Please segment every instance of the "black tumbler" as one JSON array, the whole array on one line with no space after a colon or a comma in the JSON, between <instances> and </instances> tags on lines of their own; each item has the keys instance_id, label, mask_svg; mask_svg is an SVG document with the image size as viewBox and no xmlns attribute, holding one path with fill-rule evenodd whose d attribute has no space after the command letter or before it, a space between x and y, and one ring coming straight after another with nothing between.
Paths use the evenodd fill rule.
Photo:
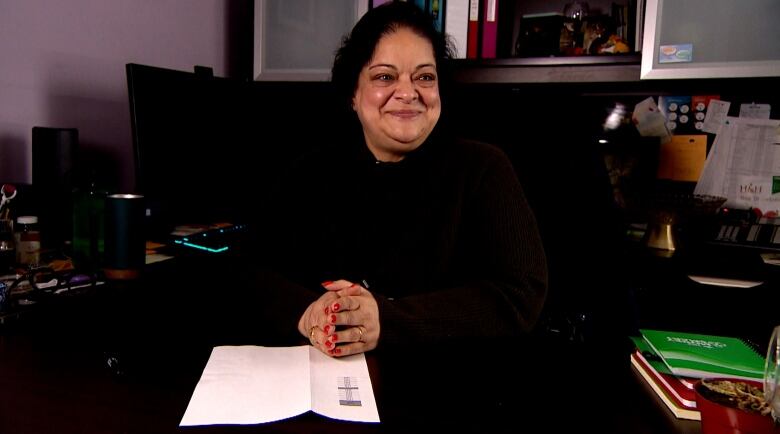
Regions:
<instances>
[{"instance_id":1,"label":"black tumbler","mask_svg":"<svg viewBox=\"0 0 780 434\"><path fill-rule=\"evenodd\" d=\"M104 271L107 278L112 279L133 279L139 276L145 262L145 237L144 230L145 204L143 196L134 194L113 194L106 197L105 218L105 246Z\"/></svg>"}]
</instances>

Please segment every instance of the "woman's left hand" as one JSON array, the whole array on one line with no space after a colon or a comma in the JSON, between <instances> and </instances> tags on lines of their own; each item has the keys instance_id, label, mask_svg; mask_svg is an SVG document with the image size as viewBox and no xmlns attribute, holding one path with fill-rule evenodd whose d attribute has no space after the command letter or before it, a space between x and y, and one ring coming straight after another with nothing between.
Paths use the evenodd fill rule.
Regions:
<instances>
[{"instance_id":1,"label":"woman's left hand","mask_svg":"<svg viewBox=\"0 0 780 434\"><path fill-rule=\"evenodd\" d=\"M380 326L378 305L371 292L362 286L345 280L338 280L325 286L326 290L333 291L338 295L337 299L331 302L328 323L338 326L331 329L326 339L335 345L327 352L331 355L339 357L368 351L376 348L380 334ZM356 295L355 288L359 289Z\"/></svg>"}]
</instances>

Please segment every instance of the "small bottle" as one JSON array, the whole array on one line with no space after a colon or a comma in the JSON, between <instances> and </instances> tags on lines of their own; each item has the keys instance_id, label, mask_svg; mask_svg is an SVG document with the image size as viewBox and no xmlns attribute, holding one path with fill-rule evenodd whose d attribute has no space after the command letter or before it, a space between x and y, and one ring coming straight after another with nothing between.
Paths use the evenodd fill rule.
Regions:
<instances>
[{"instance_id":1,"label":"small bottle","mask_svg":"<svg viewBox=\"0 0 780 434\"><path fill-rule=\"evenodd\" d=\"M41 240L37 216L21 216L17 218L17 223L15 227L16 261L19 266L26 267L39 264L40 260Z\"/></svg>"}]
</instances>

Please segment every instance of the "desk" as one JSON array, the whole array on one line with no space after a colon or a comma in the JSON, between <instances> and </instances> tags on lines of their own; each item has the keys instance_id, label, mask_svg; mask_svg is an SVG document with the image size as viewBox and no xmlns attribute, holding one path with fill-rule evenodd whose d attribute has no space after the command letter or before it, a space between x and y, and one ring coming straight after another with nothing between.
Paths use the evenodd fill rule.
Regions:
<instances>
[{"instance_id":1,"label":"desk","mask_svg":"<svg viewBox=\"0 0 780 434\"><path fill-rule=\"evenodd\" d=\"M780 303L780 266L763 264L759 249L702 244L677 251L672 257L667 258L654 255L651 249L640 248L633 252L633 258L629 281L635 306L636 322L639 327L682 331L747 338L756 343L764 352L773 329L778 323L777 307ZM749 288L722 287L697 283L690 279L688 275L697 275L760 281L764 284Z\"/></svg>"},{"instance_id":2,"label":"desk","mask_svg":"<svg viewBox=\"0 0 780 434\"><path fill-rule=\"evenodd\" d=\"M535 361L524 366L534 368L528 375L517 375L505 361L496 361L486 354L483 365L470 363L446 366L440 361L418 364L379 354L368 354L368 360L382 421L379 425L340 422L310 413L288 420L269 424L248 426L177 428L208 355L208 349L192 351L184 363L161 360L157 371L133 372L119 378L103 365L102 354L89 346L81 346L58 339L15 335L0 337L0 433L169 433L189 431L198 432L314 432L340 433L363 432L561 432L568 430L596 429L600 432L697 432L698 423L672 420L630 372L626 361L608 374L589 372L582 366L572 365L567 371L560 363L546 364ZM561 417L547 417L551 412Z\"/></svg>"},{"instance_id":3,"label":"desk","mask_svg":"<svg viewBox=\"0 0 780 434\"><path fill-rule=\"evenodd\" d=\"M696 432L698 424L674 420L632 373L627 355L574 345L535 339L507 342L500 346L477 342L457 348L440 348L393 353L371 352L366 355L382 422L378 424L346 423L309 413L284 421L260 425L181 428L177 427L214 344L225 343L265 344L263 338L218 333L202 334L203 327L187 324L192 318L178 314L163 301L161 313L139 311L141 304L127 299L127 292L118 291L110 296L90 300L80 310L58 313L0 329L0 433L104 433L249 432L398 433L423 432L558 432L643 433ZM200 291L184 286L192 297L199 298ZM106 366L109 359L120 365Z\"/></svg>"}]
</instances>

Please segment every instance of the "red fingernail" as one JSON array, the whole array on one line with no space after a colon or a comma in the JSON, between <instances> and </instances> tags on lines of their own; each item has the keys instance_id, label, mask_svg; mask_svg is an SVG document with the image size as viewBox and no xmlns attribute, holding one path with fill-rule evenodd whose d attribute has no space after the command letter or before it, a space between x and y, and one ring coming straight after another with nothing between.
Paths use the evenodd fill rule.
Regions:
<instances>
[{"instance_id":1,"label":"red fingernail","mask_svg":"<svg viewBox=\"0 0 780 434\"><path fill-rule=\"evenodd\" d=\"M333 312L338 312L340 308L340 304L339 303L335 303L334 305L333 303Z\"/></svg>"},{"instance_id":2,"label":"red fingernail","mask_svg":"<svg viewBox=\"0 0 780 434\"><path fill-rule=\"evenodd\" d=\"M357 284L353 283L350 285L350 288L353 287L357 286L355 285Z\"/></svg>"},{"instance_id":3,"label":"red fingernail","mask_svg":"<svg viewBox=\"0 0 780 434\"><path fill-rule=\"evenodd\" d=\"M328 341L325 341L325 345L328 347L331 347L333 345L332 342Z\"/></svg>"},{"instance_id":4,"label":"red fingernail","mask_svg":"<svg viewBox=\"0 0 780 434\"><path fill-rule=\"evenodd\" d=\"M331 315L330 320L333 323L337 322L336 321L336 315Z\"/></svg>"},{"instance_id":5,"label":"red fingernail","mask_svg":"<svg viewBox=\"0 0 780 434\"><path fill-rule=\"evenodd\" d=\"M323 286L327 286L333 283L332 281L325 281L320 284Z\"/></svg>"},{"instance_id":6,"label":"red fingernail","mask_svg":"<svg viewBox=\"0 0 780 434\"><path fill-rule=\"evenodd\" d=\"M327 334L328 334L330 329L330 325L326 325L324 328L324 332Z\"/></svg>"},{"instance_id":7,"label":"red fingernail","mask_svg":"<svg viewBox=\"0 0 780 434\"><path fill-rule=\"evenodd\" d=\"M336 348L332 351L336 354L340 354L341 353L341 349L340 348Z\"/></svg>"},{"instance_id":8,"label":"red fingernail","mask_svg":"<svg viewBox=\"0 0 780 434\"><path fill-rule=\"evenodd\" d=\"M331 337L332 342L336 342L338 339L337 334L333 334Z\"/></svg>"}]
</instances>

